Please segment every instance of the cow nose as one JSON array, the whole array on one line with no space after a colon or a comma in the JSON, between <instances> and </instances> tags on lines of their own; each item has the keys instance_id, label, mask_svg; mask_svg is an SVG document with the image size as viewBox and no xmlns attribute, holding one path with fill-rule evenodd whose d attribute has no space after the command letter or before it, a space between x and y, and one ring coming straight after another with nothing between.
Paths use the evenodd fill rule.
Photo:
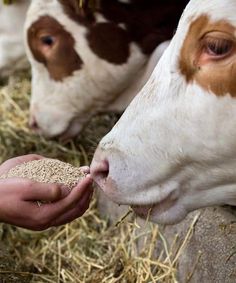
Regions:
<instances>
[{"instance_id":1,"label":"cow nose","mask_svg":"<svg viewBox=\"0 0 236 283\"><path fill-rule=\"evenodd\" d=\"M35 131L39 130L39 128L36 118L33 116L31 116L29 122L29 126L31 129Z\"/></svg>"},{"instance_id":2,"label":"cow nose","mask_svg":"<svg viewBox=\"0 0 236 283\"><path fill-rule=\"evenodd\" d=\"M109 165L108 161L104 159L105 160L93 161L91 168L91 173L92 177L97 184L101 186L101 185L107 178L109 174Z\"/></svg>"}]
</instances>

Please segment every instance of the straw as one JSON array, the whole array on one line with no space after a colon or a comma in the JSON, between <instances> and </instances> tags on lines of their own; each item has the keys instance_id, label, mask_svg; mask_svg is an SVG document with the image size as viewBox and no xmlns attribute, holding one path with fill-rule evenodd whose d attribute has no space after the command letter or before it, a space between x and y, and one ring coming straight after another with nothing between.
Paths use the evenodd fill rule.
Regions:
<instances>
[{"instance_id":1,"label":"straw","mask_svg":"<svg viewBox=\"0 0 236 283\"><path fill-rule=\"evenodd\" d=\"M100 217L94 198L89 209L84 216L64 226L57 228L53 228L45 232L35 233L4 224L0 225L1 239L10 250L12 259L14 258L16 268L0 270L0 277L9 274L23 275L35 283L51 282L98 283L144 283L149 282L172 283L177 282L178 262L193 233L198 217L195 218L189 229L184 240L180 241L177 234L171 246L168 244L160 227L149 222L145 223L145 228L140 228L133 213L128 211L129 218L123 217L119 220L117 225L109 225L107 220ZM116 115L95 117L80 137L64 144L57 140L49 141L31 132L27 125L29 112L30 88L30 77L24 73L11 78L8 84L0 88L0 163L13 156L31 153L37 153L52 158L56 158L77 166L84 165L89 163L99 140L115 123L118 117ZM142 250L138 249L137 245L140 241L144 243ZM193 277L191 272L189 278Z\"/></svg>"}]
</instances>

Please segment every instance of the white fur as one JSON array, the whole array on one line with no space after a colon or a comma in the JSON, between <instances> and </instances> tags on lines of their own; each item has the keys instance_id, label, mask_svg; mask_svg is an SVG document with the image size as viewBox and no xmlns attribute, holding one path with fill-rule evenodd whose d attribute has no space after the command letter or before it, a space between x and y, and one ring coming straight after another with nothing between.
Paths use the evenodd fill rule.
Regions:
<instances>
[{"instance_id":1,"label":"white fur","mask_svg":"<svg viewBox=\"0 0 236 283\"><path fill-rule=\"evenodd\" d=\"M0 32L0 77L4 77L9 75L16 70L25 69L29 67L29 66L24 49L23 38L23 28L26 12L30 3L30 0L21 0L11 5L3 5L2 1L0 1L0 17L1 21Z\"/></svg>"},{"instance_id":2,"label":"white fur","mask_svg":"<svg viewBox=\"0 0 236 283\"><path fill-rule=\"evenodd\" d=\"M206 206L227 204L236 205L236 100L229 95L218 97L202 88L195 83L187 83L184 77L180 73L178 64L181 48L192 21L201 15L206 14L213 20L226 20L236 27L236 2L232 0L191 0L182 16L176 33L172 41L157 65L152 76L143 89L130 105L115 127L101 142L93 161L91 172L96 177L96 171L102 159L106 159L109 163L109 175L107 180L97 180L105 192L115 201L122 204L153 207L151 214L151 220L162 223L174 223L183 219L188 212Z\"/></svg>"},{"instance_id":3,"label":"white fur","mask_svg":"<svg viewBox=\"0 0 236 283\"><path fill-rule=\"evenodd\" d=\"M62 24L65 29L72 35L76 43L75 49L78 54L84 63L82 69L74 72L72 76L68 77L61 82L57 82L51 79L46 68L35 60L25 40L27 54L32 67L32 91L31 114L36 120L43 134L49 137L57 136L69 131L75 135L89 119L92 115L102 111L106 111L110 109L119 111L125 109L133 97L143 85L142 76L147 76L146 72L147 58L141 51L139 47L134 43L130 45L131 55L126 63L121 65L114 65L98 57L89 47L86 37L86 28L78 23L70 19L64 12L60 4L55 0L34 0L28 12L25 28L25 34L31 25L43 15L48 15L54 18ZM97 14L96 16L100 22L105 20L101 15ZM149 66L148 76L152 71ZM76 123L71 123L76 117ZM136 79L140 80L137 85Z\"/></svg>"}]
</instances>

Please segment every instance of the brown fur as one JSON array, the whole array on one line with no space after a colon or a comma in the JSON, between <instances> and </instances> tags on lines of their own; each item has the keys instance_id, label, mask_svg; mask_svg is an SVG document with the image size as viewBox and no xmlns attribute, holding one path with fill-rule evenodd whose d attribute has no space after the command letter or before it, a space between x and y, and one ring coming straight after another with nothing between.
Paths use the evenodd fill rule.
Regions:
<instances>
[{"instance_id":1,"label":"brown fur","mask_svg":"<svg viewBox=\"0 0 236 283\"><path fill-rule=\"evenodd\" d=\"M73 20L87 28L87 37L89 46L96 55L104 60L117 65L126 63L130 55L130 43L134 42L140 47L144 54L150 55L161 42L168 40L172 37L180 16L189 0L132 0L130 4L126 4L115 0L93 0L91 6L91 1L87 0L83 1L83 7L79 6L79 0L58 0L67 15ZM55 80L62 80L66 77L72 75L73 72L81 68L82 61L74 49L75 40L63 27L58 21L49 16L45 15L32 25L28 32L28 39L29 45L36 60L42 63L47 67L51 77ZM39 36L42 32L52 34L56 36L59 42L54 51L53 56L48 57L41 51ZM108 21L107 23L96 23L94 12L102 14ZM123 24L124 28L118 25Z\"/></svg>"},{"instance_id":2,"label":"brown fur","mask_svg":"<svg viewBox=\"0 0 236 283\"><path fill-rule=\"evenodd\" d=\"M151 54L156 47L161 43L172 38L174 31L177 26L178 21L183 10L187 4L188 0L139 0L132 0L130 4L126 4L118 1L119 0L105 0L95 1L96 5L92 8L88 5L89 1L84 1L84 5L83 9L78 9L78 1L72 0L59 0L68 16L73 20L85 25L90 29L94 25L95 21L93 14L95 11L100 13L110 22L117 25L121 23L125 25L125 29L130 42L134 42L138 44L145 54ZM97 36L98 42L98 53L96 46L96 41L93 41L93 50L99 57L100 49L100 41ZM120 35L120 30L118 29L113 30L113 38L116 34ZM105 33L107 28L104 24L104 31ZM98 28L101 32L101 27Z\"/></svg>"},{"instance_id":3,"label":"brown fur","mask_svg":"<svg viewBox=\"0 0 236 283\"><path fill-rule=\"evenodd\" d=\"M185 77L188 83L194 81L208 91L211 91L217 95L224 95L229 94L232 96L236 96L236 85L235 81L236 75L236 39L234 35L235 31L235 27L234 27L225 21L210 22L209 18L205 15L198 18L191 24L186 38L182 47L179 61L180 71ZM214 31L218 31L224 34L234 42L234 45L231 53L224 58L215 60L204 54L204 36Z\"/></svg>"},{"instance_id":4,"label":"brown fur","mask_svg":"<svg viewBox=\"0 0 236 283\"><path fill-rule=\"evenodd\" d=\"M129 46L130 40L125 30L119 27L113 23L98 23L91 28L87 36L90 48L96 53L96 55L105 60L111 63L116 64L121 64L126 63L129 57L130 53Z\"/></svg>"},{"instance_id":5,"label":"brown fur","mask_svg":"<svg viewBox=\"0 0 236 283\"><path fill-rule=\"evenodd\" d=\"M28 31L28 43L35 59L39 62L43 63L46 66L51 77L52 78L57 81L62 81L65 77L71 76L74 71L81 69L82 65L82 61L76 52L74 48L75 42L72 36L64 29L62 25L53 18L49 16L43 16L33 24ZM45 55L42 49L43 48L42 43L39 36L43 34L48 34L56 38L56 43L49 57Z\"/></svg>"}]
</instances>

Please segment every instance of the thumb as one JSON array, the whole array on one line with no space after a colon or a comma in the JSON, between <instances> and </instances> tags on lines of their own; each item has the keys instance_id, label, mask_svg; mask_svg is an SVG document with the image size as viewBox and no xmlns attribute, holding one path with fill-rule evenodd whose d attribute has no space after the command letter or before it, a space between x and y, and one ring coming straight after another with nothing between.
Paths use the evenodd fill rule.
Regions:
<instances>
[{"instance_id":1,"label":"thumb","mask_svg":"<svg viewBox=\"0 0 236 283\"><path fill-rule=\"evenodd\" d=\"M9 187L9 190L13 192L18 194L21 199L25 201L33 201L37 200L54 202L68 195L69 194L69 190L64 186L59 184L45 183L41 183L33 181L28 179L20 178L10 178L5 181L5 186Z\"/></svg>"},{"instance_id":2,"label":"thumb","mask_svg":"<svg viewBox=\"0 0 236 283\"><path fill-rule=\"evenodd\" d=\"M42 183L32 182L32 184L25 190L23 198L27 201L31 201L38 200L43 201L54 202L59 200L63 198L67 195L69 194L69 190L64 186L59 184L50 184Z\"/></svg>"}]
</instances>

